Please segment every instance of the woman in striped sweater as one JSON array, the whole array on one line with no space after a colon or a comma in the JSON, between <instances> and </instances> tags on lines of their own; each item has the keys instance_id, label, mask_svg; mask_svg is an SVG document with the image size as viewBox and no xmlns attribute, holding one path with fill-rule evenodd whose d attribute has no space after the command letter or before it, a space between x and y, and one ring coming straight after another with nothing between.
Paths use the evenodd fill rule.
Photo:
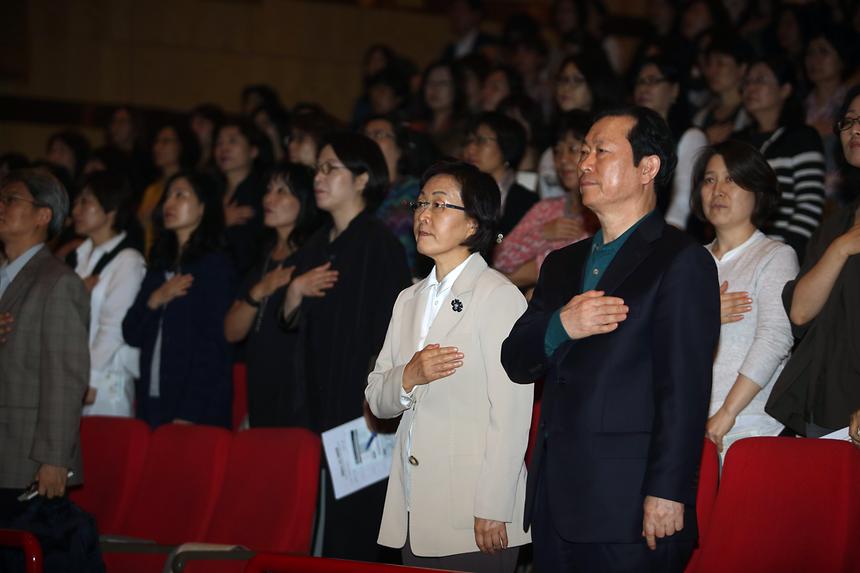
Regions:
<instances>
[{"instance_id":1,"label":"woman in striped sweater","mask_svg":"<svg viewBox=\"0 0 860 573\"><path fill-rule=\"evenodd\" d=\"M753 124L738 135L759 149L776 173L780 190L780 198L777 208L765 224L763 229L768 236L781 240L793 247L802 261L806 244L820 223L824 202L824 158L821 138L815 129L804 124L799 100L795 93L796 85L792 64L777 58L762 58L751 63L744 81L743 98L745 108L753 120Z\"/></svg>"}]
</instances>

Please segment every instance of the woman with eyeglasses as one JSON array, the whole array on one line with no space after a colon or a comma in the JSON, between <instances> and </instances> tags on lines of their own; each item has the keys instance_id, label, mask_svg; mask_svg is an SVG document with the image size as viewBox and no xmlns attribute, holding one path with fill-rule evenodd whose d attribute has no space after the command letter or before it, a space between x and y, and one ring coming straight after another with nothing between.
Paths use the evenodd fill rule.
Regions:
<instances>
[{"instance_id":1,"label":"woman with eyeglasses","mask_svg":"<svg viewBox=\"0 0 860 573\"><path fill-rule=\"evenodd\" d=\"M364 415L364 390L367 376L382 345L391 310L398 293L411 282L403 247L390 231L373 214L384 196L389 182L385 159L377 144L364 135L349 133L331 134L322 145L317 161L314 192L318 208L330 215L331 220L314 233L297 256L294 273L304 280L293 280L286 289L282 309L284 327L298 333L296 357L302 402L307 410L311 429L321 433ZM373 529L378 522L384 495L384 483L376 484L336 501L331 481L325 480L325 527L322 552L324 556L372 561L379 559Z\"/></svg>"},{"instance_id":2,"label":"woman with eyeglasses","mask_svg":"<svg viewBox=\"0 0 860 573\"><path fill-rule=\"evenodd\" d=\"M470 125L463 154L463 159L493 177L499 187L501 194L501 214L497 229L503 235L509 233L525 214L539 199L538 195L516 182L516 169L525 153L527 136L525 128L515 120L499 112L486 112L475 118Z\"/></svg>"},{"instance_id":3,"label":"woman with eyeglasses","mask_svg":"<svg viewBox=\"0 0 860 573\"><path fill-rule=\"evenodd\" d=\"M751 62L744 81L743 96L745 108L753 120L752 125L737 136L760 150L777 175L781 194L779 204L761 230L769 236L781 240L793 247L802 262L808 241L818 227L823 211L825 166L822 141L816 130L805 124L798 97L793 64L778 57L757 59Z\"/></svg>"},{"instance_id":4,"label":"woman with eyeglasses","mask_svg":"<svg viewBox=\"0 0 860 573\"><path fill-rule=\"evenodd\" d=\"M304 165L280 162L270 173L267 191L262 200L263 220L266 230L264 258L252 268L240 285L237 298L227 314L224 324L225 338L232 343L247 340L244 349L244 360L247 366L249 423L251 427L294 426L307 426L309 422L304 403L297 399L295 361L296 333L279 328L279 309L288 285L292 280L305 281L302 276L292 277L298 252L320 225L320 218L313 195L313 172Z\"/></svg>"},{"instance_id":5,"label":"woman with eyeglasses","mask_svg":"<svg viewBox=\"0 0 860 573\"><path fill-rule=\"evenodd\" d=\"M807 254L797 279L788 283L782 293L782 299L788 314L796 341L795 351L776 383L766 406L766 411L796 433L810 437L820 437L848 425L849 435L854 444L860 447L860 382L857 375L860 334L856 318L860 313L860 228L860 199L855 199L851 204L841 208L825 220L808 245ZM834 130L839 136L845 161L844 176L856 186L860 180L860 87L854 87L847 93Z\"/></svg>"},{"instance_id":6,"label":"woman with eyeglasses","mask_svg":"<svg viewBox=\"0 0 860 573\"><path fill-rule=\"evenodd\" d=\"M523 457L527 446L533 396L533 386L516 387L501 366L500 346L526 306L523 296L504 276L489 268L479 253L493 244L500 205L499 187L492 177L469 164L442 162L431 167L422 178L421 191L415 204L414 229L419 252L433 259L435 265L427 278L403 291L395 304L385 341L364 391L372 412L381 419L401 417L379 535L380 545L401 549L404 565L450 570L477 572L514 572L519 547L531 541L522 528L526 474Z\"/></svg>"},{"instance_id":7,"label":"woman with eyeglasses","mask_svg":"<svg viewBox=\"0 0 860 573\"><path fill-rule=\"evenodd\" d=\"M789 246L766 237L758 228L776 205L779 195L775 174L761 154L746 143L731 140L705 148L694 165L692 209L695 215L714 226L716 237L707 247L717 267L721 286L721 331L719 344L713 367L713 381L706 435L723 453L737 440L746 437L779 435L784 426L763 411L768 392L784 366L793 342L789 322L780 300L783 286L795 277L798 269L797 256Z\"/></svg>"},{"instance_id":8,"label":"woman with eyeglasses","mask_svg":"<svg viewBox=\"0 0 860 573\"><path fill-rule=\"evenodd\" d=\"M691 179L693 163L696 155L708 142L703 130L689 126L679 107L681 99L680 71L677 66L666 58L651 58L644 61L640 67L635 80L634 95L635 104L655 110L671 126L677 141L676 153L677 162L670 189L658 189L658 206L665 214L666 222L681 229L686 229L690 213Z\"/></svg>"},{"instance_id":9,"label":"woman with eyeglasses","mask_svg":"<svg viewBox=\"0 0 860 573\"><path fill-rule=\"evenodd\" d=\"M493 252L493 267L507 276L514 284L523 289L531 288L536 284L541 266L546 255L550 252L592 235L597 230L597 221L589 210L583 207L579 190L579 177L578 166L582 142L592 122L591 113L580 110L574 110L561 115L558 120L553 156L558 174L566 195L544 199L535 204Z\"/></svg>"}]
</instances>

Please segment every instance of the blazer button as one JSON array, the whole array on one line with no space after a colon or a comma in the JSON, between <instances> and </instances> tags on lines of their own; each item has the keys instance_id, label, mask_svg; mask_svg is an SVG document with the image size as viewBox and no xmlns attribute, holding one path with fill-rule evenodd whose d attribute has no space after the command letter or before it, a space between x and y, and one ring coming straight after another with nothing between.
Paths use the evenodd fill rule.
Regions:
<instances>
[{"instance_id":1,"label":"blazer button","mask_svg":"<svg viewBox=\"0 0 860 573\"><path fill-rule=\"evenodd\" d=\"M411 455L408 457L408 461L411 465L416 466L420 465L418 460L415 456Z\"/></svg>"}]
</instances>

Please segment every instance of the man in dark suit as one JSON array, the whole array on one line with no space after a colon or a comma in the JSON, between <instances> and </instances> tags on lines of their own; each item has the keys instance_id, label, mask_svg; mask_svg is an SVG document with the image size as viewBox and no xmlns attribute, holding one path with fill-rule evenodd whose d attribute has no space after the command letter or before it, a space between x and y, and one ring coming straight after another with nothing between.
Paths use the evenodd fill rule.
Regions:
<instances>
[{"instance_id":1,"label":"man in dark suit","mask_svg":"<svg viewBox=\"0 0 860 573\"><path fill-rule=\"evenodd\" d=\"M656 188L670 179L675 162L674 145L668 126L655 112L637 106L601 114L586 137L579 168L583 203L597 215L602 227L595 236L550 254L544 263L532 301L502 347L502 362L511 379L521 384L545 377L543 405L528 487L524 527L532 526L536 569L542 573L561 571L683 571L697 537L695 506L698 469L710 395L712 360L719 334L719 299L717 269L706 250L680 231L666 224L656 210Z\"/></svg>"},{"instance_id":2,"label":"man in dark suit","mask_svg":"<svg viewBox=\"0 0 860 573\"><path fill-rule=\"evenodd\" d=\"M448 14L452 30L456 37L455 41L446 45L440 58L445 61L453 61L473 53L477 53L481 47L496 40L492 37L482 32L480 27L483 16L483 2L479 0L453 0L449 7Z\"/></svg>"},{"instance_id":3,"label":"man in dark suit","mask_svg":"<svg viewBox=\"0 0 860 573\"><path fill-rule=\"evenodd\" d=\"M0 235L5 261L0 267L0 317L5 325L0 343L0 516L4 517L20 509L15 497L35 479L39 493L50 498L64 495L67 484L82 483L81 455L79 445L79 423L83 398L88 386L90 371L88 336L90 298L80 278L68 267L52 255L45 243L61 230L69 209L69 199L61 184L49 173L36 170L13 171L0 184ZM67 483L68 470L75 473Z\"/></svg>"}]
</instances>

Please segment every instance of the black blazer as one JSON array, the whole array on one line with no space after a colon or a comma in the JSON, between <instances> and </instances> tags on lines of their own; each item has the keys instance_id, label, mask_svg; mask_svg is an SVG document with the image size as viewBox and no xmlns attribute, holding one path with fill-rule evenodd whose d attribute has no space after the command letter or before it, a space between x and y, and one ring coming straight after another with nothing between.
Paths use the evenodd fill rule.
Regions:
<instances>
[{"instance_id":1,"label":"black blazer","mask_svg":"<svg viewBox=\"0 0 860 573\"><path fill-rule=\"evenodd\" d=\"M718 278L716 267L709 253L684 233L666 224L658 214L652 214L630 235L596 287L624 300L630 311L616 331L562 344L550 357L545 356L544 335L551 315L581 291L584 268L592 245L591 238L551 253L544 262L533 298L502 347L502 363L513 381L524 384L545 376L544 395L536 446L529 474L524 526L529 526L538 481L543 471L554 524L560 535L570 542L625 543L641 542L644 496L651 495L685 503L685 523L677 538L696 538L695 506L698 470L711 390L713 356L720 332Z\"/></svg>"},{"instance_id":2,"label":"black blazer","mask_svg":"<svg viewBox=\"0 0 860 573\"><path fill-rule=\"evenodd\" d=\"M498 227L498 231L504 235L508 235L534 204L539 201L539 196L518 183L514 182L510 187L501 216Z\"/></svg>"}]
</instances>

